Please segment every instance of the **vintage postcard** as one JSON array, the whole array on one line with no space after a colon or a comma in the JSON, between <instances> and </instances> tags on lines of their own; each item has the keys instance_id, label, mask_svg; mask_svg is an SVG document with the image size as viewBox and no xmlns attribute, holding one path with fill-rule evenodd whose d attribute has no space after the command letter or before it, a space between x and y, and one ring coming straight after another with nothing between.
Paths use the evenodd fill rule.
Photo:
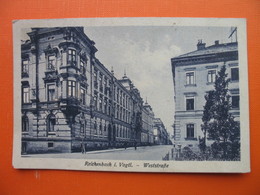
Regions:
<instances>
[{"instance_id":1,"label":"vintage postcard","mask_svg":"<svg viewBox=\"0 0 260 195\"><path fill-rule=\"evenodd\" d=\"M19 20L13 22L14 68L14 126L13 167L20 169L60 169L102 171L147 172L220 172L241 173L250 172L249 127L248 86L246 19L205 18L82 18L76 19Z\"/></svg>"}]
</instances>

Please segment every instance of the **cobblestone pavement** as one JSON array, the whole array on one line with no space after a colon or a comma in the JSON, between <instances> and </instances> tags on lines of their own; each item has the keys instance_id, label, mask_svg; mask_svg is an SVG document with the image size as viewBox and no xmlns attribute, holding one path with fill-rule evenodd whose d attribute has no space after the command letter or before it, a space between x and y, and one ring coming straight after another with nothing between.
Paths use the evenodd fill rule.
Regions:
<instances>
[{"instance_id":1,"label":"cobblestone pavement","mask_svg":"<svg viewBox=\"0 0 260 195\"><path fill-rule=\"evenodd\" d=\"M49 154L41 154L27 155L23 155L23 157L44 158L60 158L81 159L94 159L115 160L162 160L166 155L168 152L170 156L171 154L171 149L174 147L171 145L160 145L156 146L147 146L139 147L138 146L136 150L132 147L126 149L122 148L118 149L113 149L96 151L92 151L85 153L87 154L77 153L69 153Z\"/></svg>"}]
</instances>

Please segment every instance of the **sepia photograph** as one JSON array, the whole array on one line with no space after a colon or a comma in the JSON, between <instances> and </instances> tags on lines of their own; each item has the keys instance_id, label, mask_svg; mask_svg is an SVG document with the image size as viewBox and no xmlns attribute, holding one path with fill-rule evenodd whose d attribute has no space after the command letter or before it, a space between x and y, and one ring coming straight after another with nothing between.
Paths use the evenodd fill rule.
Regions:
<instances>
[{"instance_id":1,"label":"sepia photograph","mask_svg":"<svg viewBox=\"0 0 260 195\"><path fill-rule=\"evenodd\" d=\"M107 171L154 172L249 172L249 129L246 30L246 21L242 19L194 18L112 18L95 19L18 20L13 22L14 56L14 133L13 164L15 168L61 169Z\"/></svg>"}]
</instances>

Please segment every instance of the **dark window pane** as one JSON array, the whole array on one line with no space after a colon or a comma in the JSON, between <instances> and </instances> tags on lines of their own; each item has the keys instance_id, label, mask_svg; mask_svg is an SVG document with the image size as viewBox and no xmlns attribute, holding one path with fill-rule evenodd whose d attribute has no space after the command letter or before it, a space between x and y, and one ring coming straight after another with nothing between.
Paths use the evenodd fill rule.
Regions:
<instances>
[{"instance_id":1,"label":"dark window pane","mask_svg":"<svg viewBox=\"0 0 260 195\"><path fill-rule=\"evenodd\" d=\"M186 110L194 110L194 99L193 98L191 99L186 99Z\"/></svg>"},{"instance_id":2,"label":"dark window pane","mask_svg":"<svg viewBox=\"0 0 260 195\"><path fill-rule=\"evenodd\" d=\"M187 124L187 138L194 138L194 124Z\"/></svg>"},{"instance_id":3,"label":"dark window pane","mask_svg":"<svg viewBox=\"0 0 260 195\"><path fill-rule=\"evenodd\" d=\"M232 108L239 108L239 104L240 100L239 96L232 96Z\"/></svg>"},{"instance_id":4,"label":"dark window pane","mask_svg":"<svg viewBox=\"0 0 260 195\"><path fill-rule=\"evenodd\" d=\"M232 68L231 71L231 80L234 81L238 81L239 79L239 69L237 68Z\"/></svg>"}]
</instances>

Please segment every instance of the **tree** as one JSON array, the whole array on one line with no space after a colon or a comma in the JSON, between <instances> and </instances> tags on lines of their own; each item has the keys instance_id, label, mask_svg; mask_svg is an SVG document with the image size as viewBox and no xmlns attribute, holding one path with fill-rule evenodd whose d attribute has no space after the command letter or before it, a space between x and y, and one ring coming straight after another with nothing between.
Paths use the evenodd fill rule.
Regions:
<instances>
[{"instance_id":1,"label":"tree","mask_svg":"<svg viewBox=\"0 0 260 195\"><path fill-rule=\"evenodd\" d=\"M202 151L204 146L206 149L206 137L213 140L214 142L211 146L212 153L215 158L219 158L223 160L235 160L240 158L240 129L239 122L235 121L233 116L230 113L231 105L230 101L230 97L228 94L228 85L231 80L227 78L228 74L226 72L226 67L224 64L221 69L216 76L216 80L214 86L214 90L208 92L205 96L206 102L204 108L202 120L203 122L202 126L202 130L204 134L204 139L205 141L200 144Z\"/></svg>"}]
</instances>

